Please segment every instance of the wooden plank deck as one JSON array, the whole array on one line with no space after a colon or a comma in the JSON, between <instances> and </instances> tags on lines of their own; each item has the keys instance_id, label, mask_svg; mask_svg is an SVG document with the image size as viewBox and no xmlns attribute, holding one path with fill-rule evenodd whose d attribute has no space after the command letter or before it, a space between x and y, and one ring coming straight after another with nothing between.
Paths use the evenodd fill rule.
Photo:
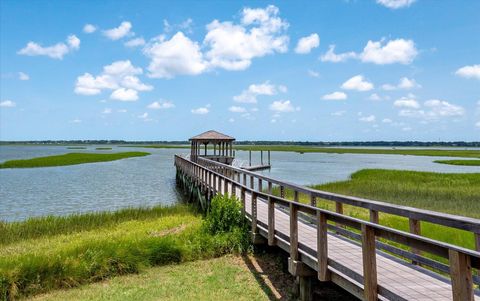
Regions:
<instances>
[{"instance_id":1,"label":"wooden plank deck","mask_svg":"<svg viewBox=\"0 0 480 301\"><path fill-rule=\"evenodd\" d=\"M378 284L393 294L396 300L452 300L452 290L450 282L446 279L425 269L398 259L381 251L377 251L377 270ZM333 233L328 232L328 258L353 271L359 275L363 275L362 249L360 245ZM298 239L300 244L306 246L315 252L317 251L317 228L305 222L299 221L298 226ZM283 240L285 244L289 245L288 240L290 229L290 221L288 213L284 210L275 207L275 228L277 240ZM257 219L261 224L268 225L268 205L265 200L257 198ZM247 191L245 195L245 208L248 215L252 213L251 196ZM342 276L363 289L363 285L347 276ZM343 273L329 266L329 270L334 270L338 275ZM240 196L241 191L238 187L234 195ZM228 184L228 194L232 194L231 184ZM224 192L224 184L222 180L221 187L220 193ZM316 263L316 256L310 256L312 261ZM480 300L479 296L475 295L474 300ZM383 301L388 299L379 296ZM304 251L304 256L309 256ZM316 269L316 264L311 268Z\"/></svg>"}]
</instances>

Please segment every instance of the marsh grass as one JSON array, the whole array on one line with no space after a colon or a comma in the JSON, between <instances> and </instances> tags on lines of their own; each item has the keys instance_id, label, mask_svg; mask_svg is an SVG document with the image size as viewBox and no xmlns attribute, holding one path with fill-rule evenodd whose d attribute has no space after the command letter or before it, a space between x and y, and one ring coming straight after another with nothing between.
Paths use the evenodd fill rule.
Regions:
<instances>
[{"instance_id":1,"label":"marsh grass","mask_svg":"<svg viewBox=\"0 0 480 301\"><path fill-rule=\"evenodd\" d=\"M352 174L350 180L313 186L315 189L391 203L401 205L476 218L480 218L480 174L447 174L424 172L388 170L362 170ZM474 249L474 237L472 233L465 231L434 224L422 222L422 235L430 238L468 248ZM388 214L380 213L380 224L393 228L408 232L409 228L407 218ZM350 216L369 221L369 210L349 205L344 205L344 213ZM317 206L326 210L335 211L335 203L327 200L317 199ZM309 203L309 197L300 193L300 202ZM293 191L286 189L286 195L287 199L293 199ZM274 193L279 195L279 189L275 186Z\"/></svg>"},{"instance_id":2,"label":"marsh grass","mask_svg":"<svg viewBox=\"0 0 480 301\"><path fill-rule=\"evenodd\" d=\"M0 247L0 299L12 299L19 296L28 296L61 288L69 288L106 279L118 275L136 273L148 267L215 257L234 252L244 252L249 248L248 233L241 220L228 231L207 231L201 215L196 213L193 207L179 206L160 208L127 209L116 212L107 212L58 217L33 218L23 222L3 223L2 240ZM214 215L207 214L207 218L221 221L231 220L224 214L232 210L216 210Z\"/></svg>"},{"instance_id":3,"label":"marsh grass","mask_svg":"<svg viewBox=\"0 0 480 301\"><path fill-rule=\"evenodd\" d=\"M446 164L452 165L471 166L480 166L480 160L436 160L435 163Z\"/></svg>"},{"instance_id":4,"label":"marsh grass","mask_svg":"<svg viewBox=\"0 0 480 301\"><path fill-rule=\"evenodd\" d=\"M112 150L112 148L110 147L98 147L94 149L98 150Z\"/></svg>"},{"instance_id":5,"label":"marsh grass","mask_svg":"<svg viewBox=\"0 0 480 301\"><path fill-rule=\"evenodd\" d=\"M62 166L89 163L112 161L133 157L138 157L150 155L150 153L144 152L122 152L118 153L105 154L91 153L66 153L68 154L50 156L19 160L12 160L0 163L0 168L26 168L43 167Z\"/></svg>"}]
</instances>

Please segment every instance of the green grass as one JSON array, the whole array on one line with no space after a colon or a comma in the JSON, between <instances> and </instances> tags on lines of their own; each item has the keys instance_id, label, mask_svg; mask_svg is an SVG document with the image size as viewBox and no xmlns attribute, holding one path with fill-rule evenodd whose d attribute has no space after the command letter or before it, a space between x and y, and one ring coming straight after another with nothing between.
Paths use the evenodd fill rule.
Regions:
<instances>
[{"instance_id":1,"label":"green grass","mask_svg":"<svg viewBox=\"0 0 480 301\"><path fill-rule=\"evenodd\" d=\"M98 150L112 150L112 148L110 147L98 147L94 149Z\"/></svg>"},{"instance_id":2,"label":"green grass","mask_svg":"<svg viewBox=\"0 0 480 301\"><path fill-rule=\"evenodd\" d=\"M24 168L45 167L60 166L81 164L88 163L102 162L118 160L126 158L145 156L150 155L150 153L144 152L123 152L119 153L106 154L90 153L67 153L67 154L33 158L32 159L14 160L7 161L3 163L0 163L0 168Z\"/></svg>"},{"instance_id":3,"label":"green grass","mask_svg":"<svg viewBox=\"0 0 480 301\"><path fill-rule=\"evenodd\" d=\"M0 299L34 295L56 289L70 288L107 279L119 275L137 273L149 267L215 257L234 252L243 252L249 248L248 234L245 220L234 219L237 224L225 231L218 227L207 227L206 221L215 221L220 225L232 219L227 214L238 207L223 206L221 210L214 214L208 214L205 221L190 207L178 205L174 207L160 208L127 209L119 212L99 213L58 217L33 218L24 222L4 223L0 248ZM212 208L219 202L212 201ZM219 203L227 202L226 198ZM238 205L229 199L230 203ZM237 210L236 215L242 214Z\"/></svg>"},{"instance_id":4,"label":"green grass","mask_svg":"<svg viewBox=\"0 0 480 301\"><path fill-rule=\"evenodd\" d=\"M472 166L480 166L480 160L436 160L435 163L447 164L452 165Z\"/></svg>"},{"instance_id":5,"label":"green grass","mask_svg":"<svg viewBox=\"0 0 480 301\"><path fill-rule=\"evenodd\" d=\"M476 218L480 218L480 173L472 174L448 174L425 172L386 170L371 169L373 170L362 170L352 174L350 180L313 186L317 189L342 194L419 208ZM438 240L472 249L474 248L474 238L472 233L429 223L422 221L422 235ZM393 215L380 213L380 224L408 232L408 219ZM368 220L370 215L367 209L344 205L344 213L357 218ZM334 211L336 206L333 202L325 200L318 200L318 207ZM308 203L310 199L305 195L300 195L300 201ZM292 192L287 190L287 196L289 200L293 198ZM274 192L278 194L278 187Z\"/></svg>"},{"instance_id":6,"label":"green grass","mask_svg":"<svg viewBox=\"0 0 480 301\"><path fill-rule=\"evenodd\" d=\"M240 256L226 256L220 258L191 262L179 265L171 265L149 269L137 275L117 277L110 280L76 289L56 291L50 294L39 296L33 299L37 301L74 300L146 300L222 300L270 300L271 293L255 280L255 276L261 276L260 272L251 273Z\"/></svg>"}]
</instances>

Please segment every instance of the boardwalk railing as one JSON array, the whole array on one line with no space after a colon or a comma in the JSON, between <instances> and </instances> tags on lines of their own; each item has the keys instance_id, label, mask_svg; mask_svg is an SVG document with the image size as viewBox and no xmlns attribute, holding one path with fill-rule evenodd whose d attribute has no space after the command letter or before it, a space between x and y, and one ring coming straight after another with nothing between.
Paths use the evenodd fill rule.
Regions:
<instances>
[{"instance_id":1,"label":"boardwalk railing","mask_svg":"<svg viewBox=\"0 0 480 301\"><path fill-rule=\"evenodd\" d=\"M210 196L218 193L235 195L240 192L239 198L245 215L249 216L253 233L261 233L268 238L268 244L278 246L288 250L293 261L301 260L317 272L319 281L331 280L344 287L351 286L353 281L363 286L363 292L358 296L366 300L377 300L378 295L394 300L406 299L393 293L387 288L378 284L376 257L379 249L412 261L421 265L450 275L453 300L474 300L474 283L480 283L479 278L473 269L480 270L480 252L453 245L421 236L420 225L422 221L472 232L477 250L480 248L480 220L390 204L321 191L285 182L252 172L198 157L196 163L176 155L175 164L180 171L189 177ZM328 252L328 229L357 241L361 246L363 262L363 274L356 272L329 257ZM387 227L379 224L380 213L386 213L408 218L410 226L411 233ZM299 222L313 224L316 228L317 246L316 251L300 243L298 231ZM275 230L275 210L281 208L289 214L289 236ZM343 204L364 208L370 210L370 222L348 216L343 214ZM268 206L268 220L266 224L257 219L257 201L265 201ZM336 212L318 208L317 201L328 200L336 202ZM310 195L310 204L299 203L299 193ZM431 254L443 259L447 264L424 257L422 253ZM293 191L293 200L286 200L285 195L286 188ZM279 187L280 196L272 194L274 185ZM251 204L246 203L248 193ZM246 207L251 208L251 213L246 212ZM418 269L427 270L418 266Z\"/></svg>"}]
</instances>

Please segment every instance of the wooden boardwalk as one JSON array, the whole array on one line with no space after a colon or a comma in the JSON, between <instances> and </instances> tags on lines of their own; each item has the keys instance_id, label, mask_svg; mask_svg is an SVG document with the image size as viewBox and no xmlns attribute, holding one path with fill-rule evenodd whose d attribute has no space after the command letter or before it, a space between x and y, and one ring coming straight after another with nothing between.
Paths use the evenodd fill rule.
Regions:
<instances>
[{"instance_id":1,"label":"wooden boardwalk","mask_svg":"<svg viewBox=\"0 0 480 301\"><path fill-rule=\"evenodd\" d=\"M331 212L298 203L298 191L294 192L293 202L280 197L275 197L271 192L275 180L220 164L203 161L200 165L177 156L176 165L181 171L194 176L192 180L208 194L212 195L218 193L238 196L242 203L244 210L252 225L252 232L263 237L268 244L277 246L290 253L289 268L294 275L300 277L313 276L322 281L332 281L345 289L360 299L369 300L479 300L478 292L474 291L474 283L480 280L475 274L480 266L480 253L428 239L423 237L348 217L340 213ZM397 250L379 242L378 238L387 239L406 246L412 251ZM431 253L449 260L448 265L423 258L421 251ZM462 227L472 229L476 226L480 225L480 221L472 219L462 219ZM378 223L378 211L374 210L370 220ZM346 236L346 227L361 230ZM262 193L266 180L268 193ZM433 214L450 219L454 216ZM318 201L312 193L312 204ZM418 220L431 219L431 215ZM445 273L433 272L434 268ZM284 186L280 186L282 192L284 196ZM420 266L420 262L429 269ZM447 223L439 219L440 223Z\"/></svg>"}]
</instances>

